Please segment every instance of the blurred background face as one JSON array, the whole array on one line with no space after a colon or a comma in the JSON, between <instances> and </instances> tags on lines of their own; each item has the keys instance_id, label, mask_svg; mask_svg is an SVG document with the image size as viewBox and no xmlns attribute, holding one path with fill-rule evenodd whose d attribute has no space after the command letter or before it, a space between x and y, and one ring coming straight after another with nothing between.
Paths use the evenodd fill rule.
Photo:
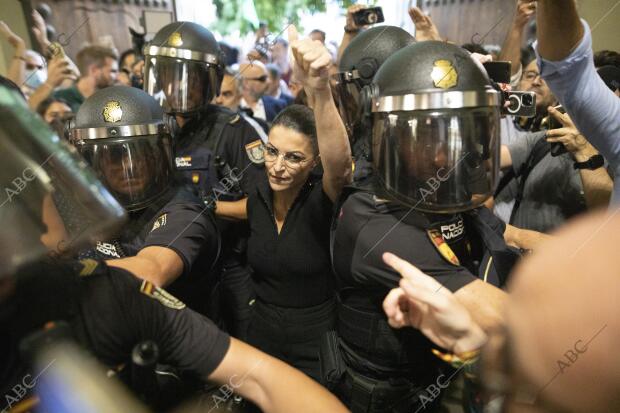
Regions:
<instances>
[{"instance_id":1,"label":"blurred background face","mask_svg":"<svg viewBox=\"0 0 620 413\"><path fill-rule=\"evenodd\" d=\"M519 90L533 92L536 94L536 106L537 114L546 113L547 107L552 106L555 102L555 98L544 80L540 77L540 73L535 60L534 60L525 67L520 84Z\"/></svg>"},{"instance_id":2,"label":"blurred background face","mask_svg":"<svg viewBox=\"0 0 620 413\"><path fill-rule=\"evenodd\" d=\"M299 189L306 181L312 169L316 166L317 162L309 137L292 129L280 125L276 125L270 130L268 142L265 146L265 165L269 180L270 186L274 192ZM275 151L279 154L273 160Z\"/></svg>"},{"instance_id":3,"label":"blurred background face","mask_svg":"<svg viewBox=\"0 0 620 413\"><path fill-rule=\"evenodd\" d=\"M264 66L254 63L254 64L240 65L240 73L242 73L244 89L244 92L248 94L253 100L259 100L266 92L269 85L269 78L267 70Z\"/></svg>"},{"instance_id":4,"label":"blurred background face","mask_svg":"<svg viewBox=\"0 0 620 413\"><path fill-rule=\"evenodd\" d=\"M273 96L277 95L277 93L279 89L280 83L279 85L280 80L280 76L274 76L271 72L269 75L269 81L267 89L267 94Z\"/></svg>"},{"instance_id":5,"label":"blurred background face","mask_svg":"<svg viewBox=\"0 0 620 413\"><path fill-rule=\"evenodd\" d=\"M215 99L215 103L222 106L226 107L234 111L238 111L241 96L238 90L237 84L237 80L233 76L227 75L224 75L219 95Z\"/></svg>"},{"instance_id":6,"label":"blurred background face","mask_svg":"<svg viewBox=\"0 0 620 413\"><path fill-rule=\"evenodd\" d=\"M135 53L131 53L127 55L126 55L121 63L121 69L124 69L131 70L132 67L136 59L136 57Z\"/></svg>"},{"instance_id":7,"label":"blurred background face","mask_svg":"<svg viewBox=\"0 0 620 413\"><path fill-rule=\"evenodd\" d=\"M283 44L277 41L271 48L271 53L273 62L277 64L283 72L288 71L288 48Z\"/></svg>"},{"instance_id":8,"label":"blurred background face","mask_svg":"<svg viewBox=\"0 0 620 413\"><path fill-rule=\"evenodd\" d=\"M100 67L95 67L93 70L93 76L95 77L96 87L100 89L114 85L117 81L119 69L118 68L118 64L116 60L106 56L104 65Z\"/></svg>"},{"instance_id":9,"label":"blurred background face","mask_svg":"<svg viewBox=\"0 0 620 413\"><path fill-rule=\"evenodd\" d=\"M71 108L66 104L62 102L53 102L47 109L43 115L43 117L46 123L50 124L54 121L62 120L68 115L72 113Z\"/></svg>"}]
</instances>

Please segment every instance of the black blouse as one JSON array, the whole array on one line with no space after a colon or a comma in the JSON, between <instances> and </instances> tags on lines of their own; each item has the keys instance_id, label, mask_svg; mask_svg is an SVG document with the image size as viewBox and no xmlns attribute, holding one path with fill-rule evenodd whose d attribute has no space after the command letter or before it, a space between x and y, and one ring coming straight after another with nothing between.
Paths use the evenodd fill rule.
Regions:
<instances>
[{"instance_id":1,"label":"black blouse","mask_svg":"<svg viewBox=\"0 0 620 413\"><path fill-rule=\"evenodd\" d=\"M329 246L330 238L330 225L332 216L333 204L324 191L321 179L311 177L301 190L287 214L279 235L273 210L273 193L267 181L262 182L249 195L247 204L248 218L251 232L248 247L248 261L254 272L254 280L257 297L262 301L279 306L300 308L318 305L333 297L334 293L333 280Z\"/></svg>"}]
</instances>

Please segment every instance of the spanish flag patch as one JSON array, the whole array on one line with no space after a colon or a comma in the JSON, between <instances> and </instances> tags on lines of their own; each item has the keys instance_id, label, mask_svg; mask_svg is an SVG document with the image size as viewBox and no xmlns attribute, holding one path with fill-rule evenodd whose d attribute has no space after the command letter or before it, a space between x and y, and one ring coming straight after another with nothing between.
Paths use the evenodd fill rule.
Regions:
<instances>
[{"instance_id":1,"label":"spanish flag patch","mask_svg":"<svg viewBox=\"0 0 620 413\"><path fill-rule=\"evenodd\" d=\"M442 235L440 230L436 229L428 229L427 233L431 241L438 251L442 257L448 261L451 265L459 266L460 262L458 258L454 253L450 247L445 241Z\"/></svg>"},{"instance_id":2,"label":"spanish flag patch","mask_svg":"<svg viewBox=\"0 0 620 413\"><path fill-rule=\"evenodd\" d=\"M161 288L157 287L149 281L144 280L141 285L140 292L158 301L163 305L171 309L180 310L187 306L180 300Z\"/></svg>"}]
</instances>

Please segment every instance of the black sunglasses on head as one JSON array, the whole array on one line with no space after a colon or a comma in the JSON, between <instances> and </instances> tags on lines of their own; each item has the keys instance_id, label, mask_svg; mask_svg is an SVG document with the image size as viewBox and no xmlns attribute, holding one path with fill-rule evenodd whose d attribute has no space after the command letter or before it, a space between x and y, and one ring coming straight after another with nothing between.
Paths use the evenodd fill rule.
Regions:
<instances>
[{"instance_id":1,"label":"black sunglasses on head","mask_svg":"<svg viewBox=\"0 0 620 413\"><path fill-rule=\"evenodd\" d=\"M268 76L266 75L262 75L262 76L254 78L249 78L247 77L244 79L249 80L253 80L261 82L265 82L268 78Z\"/></svg>"}]
</instances>

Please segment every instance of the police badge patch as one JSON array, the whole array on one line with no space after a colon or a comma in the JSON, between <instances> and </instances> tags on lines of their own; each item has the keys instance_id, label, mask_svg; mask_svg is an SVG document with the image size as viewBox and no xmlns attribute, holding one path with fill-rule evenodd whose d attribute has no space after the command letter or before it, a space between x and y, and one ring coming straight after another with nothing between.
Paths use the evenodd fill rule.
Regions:
<instances>
[{"instance_id":1,"label":"police badge patch","mask_svg":"<svg viewBox=\"0 0 620 413\"><path fill-rule=\"evenodd\" d=\"M442 257L448 261L451 265L459 266L460 262L458 258L454 253L450 247L445 241L440 230L438 229L431 229L426 231L431 241L438 251Z\"/></svg>"},{"instance_id":2,"label":"police badge patch","mask_svg":"<svg viewBox=\"0 0 620 413\"><path fill-rule=\"evenodd\" d=\"M123 112L119 102L117 101L108 101L105 105L103 111L103 117L106 122L113 123L118 122L122 119Z\"/></svg>"},{"instance_id":3,"label":"police badge patch","mask_svg":"<svg viewBox=\"0 0 620 413\"><path fill-rule=\"evenodd\" d=\"M167 223L167 213L165 213L158 217L154 223L152 228L150 232L152 232L166 225Z\"/></svg>"},{"instance_id":4,"label":"police badge patch","mask_svg":"<svg viewBox=\"0 0 620 413\"><path fill-rule=\"evenodd\" d=\"M433 63L435 64L431 73L431 77L435 86L439 88L446 89L452 88L457 85L458 79L458 74L455 68L449 60L438 60Z\"/></svg>"},{"instance_id":5,"label":"police badge patch","mask_svg":"<svg viewBox=\"0 0 620 413\"><path fill-rule=\"evenodd\" d=\"M264 163L264 157L262 141L258 139L244 146L249 159L256 164L260 164Z\"/></svg>"},{"instance_id":6,"label":"police badge patch","mask_svg":"<svg viewBox=\"0 0 620 413\"><path fill-rule=\"evenodd\" d=\"M155 286L155 285L148 281L144 280L141 285L140 292L158 301L163 305L171 309L180 310L186 307L184 303L163 289Z\"/></svg>"}]
</instances>

